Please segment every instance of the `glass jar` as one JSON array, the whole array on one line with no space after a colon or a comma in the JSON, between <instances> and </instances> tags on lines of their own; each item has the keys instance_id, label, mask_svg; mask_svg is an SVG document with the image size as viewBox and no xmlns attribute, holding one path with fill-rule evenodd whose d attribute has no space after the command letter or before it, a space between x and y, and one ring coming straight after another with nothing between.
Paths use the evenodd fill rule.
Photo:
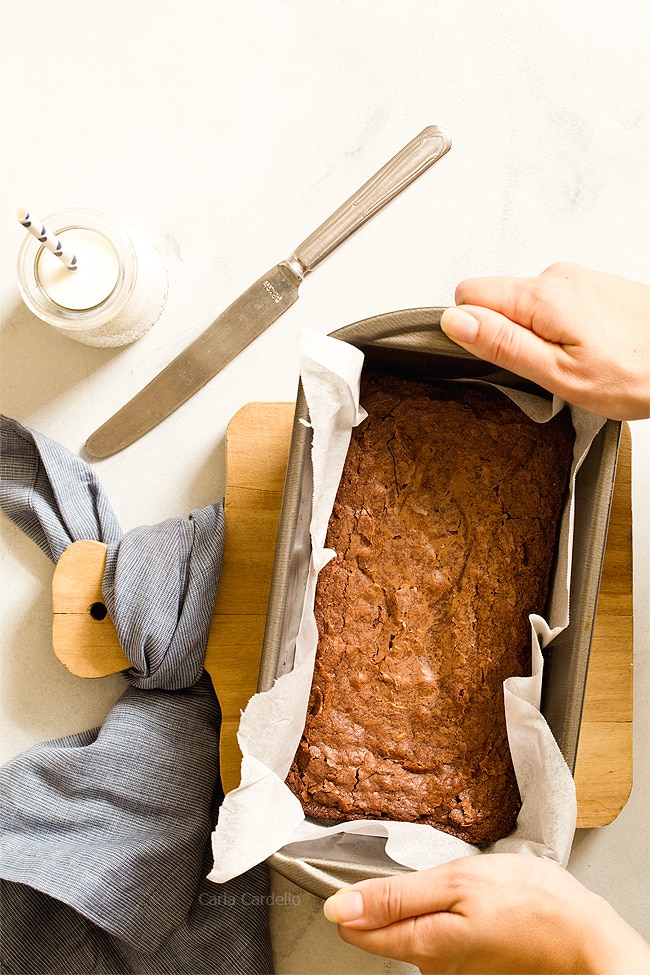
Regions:
<instances>
[{"instance_id":1,"label":"glass jar","mask_svg":"<svg viewBox=\"0 0 650 975\"><path fill-rule=\"evenodd\" d=\"M28 235L20 248L18 259L18 286L24 303L40 319L72 339L93 346L121 346L139 339L159 318L165 306L168 286L166 270L162 259L153 246L136 232L125 228L103 213L88 208L68 208L48 215L43 221L49 232L57 236L68 251L73 251L77 259L77 269L71 270L35 237Z\"/></svg>"}]
</instances>

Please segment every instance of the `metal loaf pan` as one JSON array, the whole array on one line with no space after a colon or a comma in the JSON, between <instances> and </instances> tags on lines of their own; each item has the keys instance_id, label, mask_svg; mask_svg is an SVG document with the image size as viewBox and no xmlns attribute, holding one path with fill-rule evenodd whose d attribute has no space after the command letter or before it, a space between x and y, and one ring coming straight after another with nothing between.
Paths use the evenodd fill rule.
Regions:
<instances>
[{"instance_id":1,"label":"metal loaf pan","mask_svg":"<svg viewBox=\"0 0 650 975\"><path fill-rule=\"evenodd\" d=\"M574 537L570 596L571 622L546 651L541 709L572 772L575 766L589 656L614 482L621 422L608 420L599 432L578 473L576 483ZM309 525L311 506L311 430L302 421L309 419L303 388L299 385L277 542L258 686L260 692L269 689L277 677L291 669L310 554ZM402 310L373 317L332 332L332 337L356 345L365 355L364 362L382 370L414 378L482 380L548 397L548 393L538 386L479 359L452 343L439 327L443 307ZM304 845L286 846L268 860L271 866L293 882L319 896L329 896L338 886L368 877L405 871L386 856L380 838L334 834L324 847L321 840L318 858L304 856Z\"/></svg>"}]
</instances>

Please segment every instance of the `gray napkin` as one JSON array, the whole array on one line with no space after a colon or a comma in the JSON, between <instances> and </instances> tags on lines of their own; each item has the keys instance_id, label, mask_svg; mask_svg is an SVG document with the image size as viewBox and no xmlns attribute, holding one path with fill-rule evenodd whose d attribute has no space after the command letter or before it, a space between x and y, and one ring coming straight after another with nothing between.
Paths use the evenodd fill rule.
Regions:
<instances>
[{"instance_id":1,"label":"gray napkin","mask_svg":"<svg viewBox=\"0 0 650 975\"><path fill-rule=\"evenodd\" d=\"M93 973L264 973L273 971L267 918L270 899L266 866L260 865L230 883L218 886L204 879L212 866L210 838L223 796L219 773L220 707L209 675L202 669L223 554L224 520L222 503L123 534L93 469L58 444L4 416L0 422L0 506L55 562L73 540L94 539L109 545L102 594L131 667L123 673L128 685L101 728L35 746L0 768L0 871L3 899L3 972L78 975Z\"/></svg>"}]
</instances>

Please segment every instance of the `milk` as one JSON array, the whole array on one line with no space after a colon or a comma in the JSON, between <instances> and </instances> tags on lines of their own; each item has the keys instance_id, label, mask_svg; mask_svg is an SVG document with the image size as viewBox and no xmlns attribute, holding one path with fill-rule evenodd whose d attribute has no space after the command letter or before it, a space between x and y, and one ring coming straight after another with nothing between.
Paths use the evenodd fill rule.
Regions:
<instances>
[{"instance_id":1,"label":"milk","mask_svg":"<svg viewBox=\"0 0 650 975\"><path fill-rule=\"evenodd\" d=\"M118 283L120 267L118 256L114 248L104 236L92 230L76 228L58 234L63 244L77 256L78 267L70 271L54 253L42 248L36 259L36 280L52 301L64 309L75 310L93 309L109 296Z\"/></svg>"}]
</instances>

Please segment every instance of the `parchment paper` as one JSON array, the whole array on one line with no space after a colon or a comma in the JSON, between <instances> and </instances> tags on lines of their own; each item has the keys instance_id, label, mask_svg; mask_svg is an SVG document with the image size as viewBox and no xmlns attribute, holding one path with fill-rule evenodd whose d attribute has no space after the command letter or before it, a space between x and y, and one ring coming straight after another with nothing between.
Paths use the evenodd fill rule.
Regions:
<instances>
[{"instance_id":1,"label":"parchment paper","mask_svg":"<svg viewBox=\"0 0 650 975\"><path fill-rule=\"evenodd\" d=\"M314 489L311 529L312 556L292 672L278 678L271 689L253 697L242 715L237 738L243 755L240 786L226 795L212 839L214 864L208 878L219 883L238 875L289 843L304 842L312 855L319 838L341 831L386 837L386 853L396 862L414 869L424 869L463 855L516 852L545 856L566 866L577 821L574 780L540 709L543 661L541 649L568 625L575 475L604 419L571 406L571 413L576 434L570 492L561 525L555 588L546 619L531 615L532 649L532 677L512 677L503 682L509 745L523 803L514 829L508 836L483 850L422 824L363 820L322 827L305 819L300 802L284 784L303 730L309 697L318 635L313 613L314 594L318 572L335 554L323 545L352 430L367 415L359 403L359 384L364 354L347 343L312 332L304 332L301 343L301 377L313 430L312 454ZM552 402L529 394L503 389L531 418L544 423L566 404L555 397Z\"/></svg>"}]
</instances>

